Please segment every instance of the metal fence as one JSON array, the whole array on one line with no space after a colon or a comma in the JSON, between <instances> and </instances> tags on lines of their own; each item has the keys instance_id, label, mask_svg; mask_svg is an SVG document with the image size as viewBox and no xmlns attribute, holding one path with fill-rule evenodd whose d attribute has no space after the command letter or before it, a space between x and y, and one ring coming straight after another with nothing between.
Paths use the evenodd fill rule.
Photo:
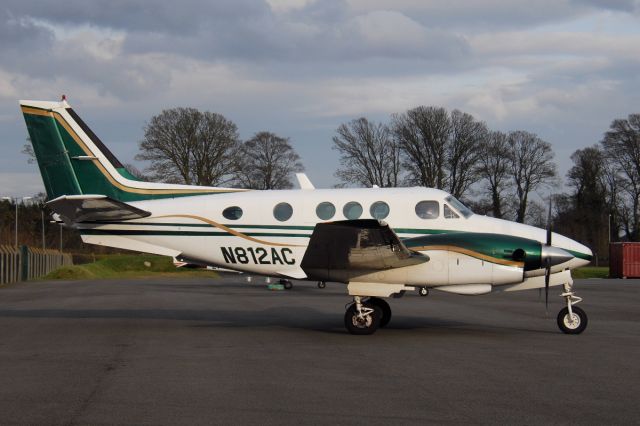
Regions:
<instances>
[{"instance_id":1,"label":"metal fence","mask_svg":"<svg viewBox=\"0 0 640 426\"><path fill-rule=\"evenodd\" d=\"M72 256L55 250L35 248L24 246L19 248L12 246L0 245L0 284L4 284L19 281L25 281L41 277L60 267L73 264Z\"/></svg>"}]
</instances>

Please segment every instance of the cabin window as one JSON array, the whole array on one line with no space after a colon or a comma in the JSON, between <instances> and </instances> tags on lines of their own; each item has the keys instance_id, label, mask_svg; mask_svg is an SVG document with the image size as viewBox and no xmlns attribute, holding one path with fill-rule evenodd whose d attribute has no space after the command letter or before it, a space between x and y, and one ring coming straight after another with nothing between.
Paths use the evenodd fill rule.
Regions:
<instances>
[{"instance_id":1,"label":"cabin window","mask_svg":"<svg viewBox=\"0 0 640 426\"><path fill-rule=\"evenodd\" d=\"M422 219L435 219L439 217L439 204L437 201L428 200L424 201L421 201L416 204L415 209L416 215Z\"/></svg>"},{"instance_id":2,"label":"cabin window","mask_svg":"<svg viewBox=\"0 0 640 426\"><path fill-rule=\"evenodd\" d=\"M328 202L322 202L317 206L316 211L317 217L323 220L328 220L332 218L335 214L336 210L335 206L332 203Z\"/></svg>"},{"instance_id":3,"label":"cabin window","mask_svg":"<svg viewBox=\"0 0 640 426\"><path fill-rule=\"evenodd\" d=\"M446 204L444 204L444 215L446 219L459 218L459 215Z\"/></svg>"},{"instance_id":4,"label":"cabin window","mask_svg":"<svg viewBox=\"0 0 640 426\"><path fill-rule=\"evenodd\" d=\"M390 209L388 204L382 201L377 201L371 205L370 209L370 213L373 218L380 220L385 218L389 215Z\"/></svg>"},{"instance_id":5,"label":"cabin window","mask_svg":"<svg viewBox=\"0 0 640 426\"><path fill-rule=\"evenodd\" d=\"M237 220L241 218L243 213L243 211L240 207L236 206L232 206L227 208L223 210L222 214L226 219L231 220Z\"/></svg>"},{"instance_id":6,"label":"cabin window","mask_svg":"<svg viewBox=\"0 0 640 426\"><path fill-rule=\"evenodd\" d=\"M291 205L287 203L283 202L276 205L273 210L273 214L275 218L279 221L285 221L292 217L293 209Z\"/></svg>"},{"instance_id":7,"label":"cabin window","mask_svg":"<svg viewBox=\"0 0 640 426\"><path fill-rule=\"evenodd\" d=\"M357 202L351 201L353 202L349 202L344 206L343 211L344 216L348 219L353 220L358 219L362 215L363 209L361 205Z\"/></svg>"}]
</instances>

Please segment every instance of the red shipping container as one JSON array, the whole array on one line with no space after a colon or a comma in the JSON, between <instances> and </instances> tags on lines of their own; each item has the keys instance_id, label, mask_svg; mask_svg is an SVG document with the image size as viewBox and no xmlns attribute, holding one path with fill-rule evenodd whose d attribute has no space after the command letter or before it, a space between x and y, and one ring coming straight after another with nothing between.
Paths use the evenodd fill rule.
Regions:
<instances>
[{"instance_id":1,"label":"red shipping container","mask_svg":"<svg viewBox=\"0 0 640 426\"><path fill-rule=\"evenodd\" d=\"M640 243L635 242L626 242L622 243L611 243L609 248L610 260L610 278L636 278L640 277Z\"/></svg>"}]
</instances>

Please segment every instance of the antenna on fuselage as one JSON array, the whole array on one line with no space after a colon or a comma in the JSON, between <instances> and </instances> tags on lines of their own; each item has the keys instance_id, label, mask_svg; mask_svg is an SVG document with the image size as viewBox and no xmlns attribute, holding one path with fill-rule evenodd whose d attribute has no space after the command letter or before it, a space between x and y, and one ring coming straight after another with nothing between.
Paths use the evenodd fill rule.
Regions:
<instances>
[{"instance_id":1,"label":"antenna on fuselage","mask_svg":"<svg viewBox=\"0 0 640 426\"><path fill-rule=\"evenodd\" d=\"M315 189L314 185L312 183L305 173L296 173L295 175L297 180L300 187L300 189L306 189L304 190L312 189L310 190Z\"/></svg>"}]
</instances>

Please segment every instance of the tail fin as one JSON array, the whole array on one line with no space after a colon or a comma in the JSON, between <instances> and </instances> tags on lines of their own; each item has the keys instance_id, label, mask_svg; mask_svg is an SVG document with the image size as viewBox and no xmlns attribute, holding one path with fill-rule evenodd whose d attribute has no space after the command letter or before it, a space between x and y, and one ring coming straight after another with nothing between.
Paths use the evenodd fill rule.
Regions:
<instances>
[{"instance_id":1,"label":"tail fin","mask_svg":"<svg viewBox=\"0 0 640 426\"><path fill-rule=\"evenodd\" d=\"M58 102L30 101L20 101L21 107L49 200L65 195L100 194L121 201L132 201L213 193L239 191L234 189L143 182L133 177L73 110L65 100Z\"/></svg>"}]
</instances>

